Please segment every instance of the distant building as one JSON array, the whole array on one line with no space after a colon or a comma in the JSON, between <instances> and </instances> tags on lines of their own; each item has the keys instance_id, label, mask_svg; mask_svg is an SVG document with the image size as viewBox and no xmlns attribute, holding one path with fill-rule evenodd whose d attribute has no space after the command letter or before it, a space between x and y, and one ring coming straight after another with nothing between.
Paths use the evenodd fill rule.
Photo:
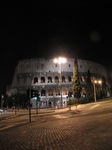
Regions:
<instances>
[{"instance_id":1,"label":"distant building","mask_svg":"<svg viewBox=\"0 0 112 150\"><path fill-rule=\"evenodd\" d=\"M55 64L53 60L53 59L36 58L34 59L30 59L20 60L17 65L15 69L15 70L11 86L8 86L6 93L6 95L10 96L18 92L21 93L26 93L26 90L29 88L33 90L37 90L40 95L40 100L44 103L49 103L53 101L54 102L55 100L55 104L59 101L61 97L60 85L60 69L59 64ZM83 96L86 92L86 78L88 70L90 71L91 75L91 82L93 82L93 75L95 78L95 80L103 80L103 76L106 80L108 86L108 80L106 70L106 68L100 64L93 62L85 60L78 59L77 61L78 65L79 76L81 87L81 96ZM68 91L72 91L72 82L73 70L75 59L76 58L68 58L66 63L61 66L62 87L62 94L63 102L68 101L67 95L68 96ZM107 96L109 96L109 92L107 87ZM35 101L33 97L31 101ZM100 87L102 85L99 85L99 89Z\"/></svg>"}]
</instances>

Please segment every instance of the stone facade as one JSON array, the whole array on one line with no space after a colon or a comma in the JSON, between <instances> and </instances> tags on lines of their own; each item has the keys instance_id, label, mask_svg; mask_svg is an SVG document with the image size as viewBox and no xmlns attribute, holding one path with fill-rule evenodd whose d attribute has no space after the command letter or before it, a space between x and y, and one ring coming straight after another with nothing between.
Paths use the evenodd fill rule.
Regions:
<instances>
[{"instance_id":1,"label":"stone facade","mask_svg":"<svg viewBox=\"0 0 112 150\"><path fill-rule=\"evenodd\" d=\"M53 59L50 59L39 58L35 59L29 59L21 60L19 61L17 67L16 65L15 71L10 89L9 90L8 89L6 94L9 95L13 94L18 92L25 93L28 88L35 90L38 90L38 93L40 93L40 100L42 101L46 101L46 100L50 101L57 100L55 101L60 100L61 95L60 86L60 65L54 63ZM86 84L85 79L87 75L88 70L90 70L91 75L94 76L97 80L101 79L101 81L104 76L107 81L107 79L106 68L103 66L97 63L85 60L78 59L77 61L78 65L79 76L82 89L82 94L81 92L82 96L84 92L86 92L85 87L86 89ZM61 64L61 68L62 86L62 93L63 101L67 100L68 92L69 91L72 89L72 82L73 70L75 59L76 58L68 58L66 63L65 64Z\"/></svg>"}]
</instances>

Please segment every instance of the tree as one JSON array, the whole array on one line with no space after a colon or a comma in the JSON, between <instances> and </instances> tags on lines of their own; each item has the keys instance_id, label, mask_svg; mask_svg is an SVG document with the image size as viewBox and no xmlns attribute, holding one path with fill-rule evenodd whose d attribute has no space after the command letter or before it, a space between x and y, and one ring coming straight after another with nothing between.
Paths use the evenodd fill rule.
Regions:
<instances>
[{"instance_id":1,"label":"tree","mask_svg":"<svg viewBox=\"0 0 112 150\"><path fill-rule=\"evenodd\" d=\"M93 85L91 81L91 77L90 79L91 75L90 77L90 71L88 69L86 82L87 83L86 90L86 94L88 101L90 101L94 99L94 89Z\"/></svg>"},{"instance_id":2,"label":"tree","mask_svg":"<svg viewBox=\"0 0 112 150\"><path fill-rule=\"evenodd\" d=\"M80 87L79 74L78 70L77 59L75 63L74 62L73 74L73 78L72 82L73 86L73 93L74 97L76 97L79 101L80 95L81 97L80 91Z\"/></svg>"},{"instance_id":3,"label":"tree","mask_svg":"<svg viewBox=\"0 0 112 150\"><path fill-rule=\"evenodd\" d=\"M16 107L19 106L17 107L21 106L21 107L25 108L28 102L28 98L27 94L24 94L20 93L19 96L19 102L18 99L18 94L16 93L8 97L7 98L7 104L10 109L14 104Z\"/></svg>"}]
</instances>

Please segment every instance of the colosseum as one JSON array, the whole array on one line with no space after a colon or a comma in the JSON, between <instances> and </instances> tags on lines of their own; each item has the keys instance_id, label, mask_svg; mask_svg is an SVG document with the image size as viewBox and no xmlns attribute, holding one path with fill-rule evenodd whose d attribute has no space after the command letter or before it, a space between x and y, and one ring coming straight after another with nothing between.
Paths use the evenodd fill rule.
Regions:
<instances>
[{"instance_id":1,"label":"colosseum","mask_svg":"<svg viewBox=\"0 0 112 150\"><path fill-rule=\"evenodd\" d=\"M9 96L18 92L21 93L26 93L26 90L29 89L33 90L37 90L40 95L40 100L43 104L44 106L44 102L47 106L50 102L54 102L54 106L62 97L63 102L69 101L68 100L68 92L73 90L72 89L72 82L73 70L75 59L76 58L67 58L67 59L66 63L61 64L61 70L60 68L60 64L56 63L54 63L54 59L35 58L31 59L26 59L18 61L18 63L15 69L15 70L11 86L7 89L6 94ZM106 70L106 68L100 64L93 62L87 60L77 59L77 63L78 67L79 77L81 88L81 96L83 96L86 92L86 78L88 70L90 70L91 76L91 82L93 79L93 75L98 82L98 80L102 81L104 76L106 80L107 83L108 81ZM37 101L33 98L31 98L32 104L33 102L33 107L35 107L35 101ZM107 90L107 92L107 97L109 94ZM61 79L60 76L60 72L61 74ZM97 86L101 86L101 83L100 85ZM60 85L61 82L61 87Z\"/></svg>"}]
</instances>

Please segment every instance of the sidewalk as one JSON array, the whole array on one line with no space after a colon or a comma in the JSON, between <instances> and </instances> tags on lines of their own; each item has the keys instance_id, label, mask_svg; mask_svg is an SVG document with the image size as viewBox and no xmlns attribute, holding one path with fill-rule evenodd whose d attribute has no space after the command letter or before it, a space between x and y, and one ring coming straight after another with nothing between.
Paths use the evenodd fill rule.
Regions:
<instances>
[{"instance_id":1,"label":"sidewalk","mask_svg":"<svg viewBox=\"0 0 112 150\"><path fill-rule=\"evenodd\" d=\"M66 111L66 113L71 111L80 110L86 107L86 106L95 104L99 102L109 101L108 100L112 98L104 98L106 99L98 100L100 101L84 104L78 104L77 106L75 105L71 105L71 109L70 110L70 105L66 106L68 107L56 109L57 108L39 108L38 111L38 115L40 116L52 114L65 113ZM0 120L3 119L11 118L12 117L16 117L22 115L29 115L29 110L25 109L20 109L15 111L14 109L12 112L12 109L7 109L9 110L6 110L1 113L0 114ZM31 109L31 115L37 115L36 110L37 109Z\"/></svg>"},{"instance_id":2,"label":"sidewalk","mask_svg":"<svg viewBox=\"0 0 112 150\"><path fill-rule=\"evenodd\" d=\"M71 110L70 107L70 106L65 107L67 108L54 109L56 108L50 108L38 109L38 116L46 116L52 114L66 113L70 111L77 110L79 106L78 105L76 109L76 106L71 106ZM0 120L8 119L16 117L23 115L29 115L29 110L23 109L18 110L20 111L16 110L17 111L13 110L13 111L10 109L6 110L8 111L2 111L4 112L0 113ZM37 115L36 110L37 109L31 109L31 116ZM82 107L84 106L80 106L80 108Z\"/></svg>"}]
</instances>

